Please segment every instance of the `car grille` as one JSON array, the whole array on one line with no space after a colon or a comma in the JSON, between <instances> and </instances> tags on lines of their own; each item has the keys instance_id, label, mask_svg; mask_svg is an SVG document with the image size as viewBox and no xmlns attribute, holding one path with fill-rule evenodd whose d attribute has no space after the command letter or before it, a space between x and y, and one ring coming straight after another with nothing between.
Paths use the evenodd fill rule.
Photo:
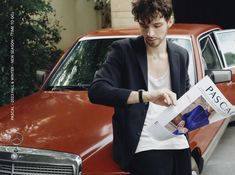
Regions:
<instances>
[{"instance_id":1,"label":"car grille","mask_svg":"<svg viewBox=\"0 0 235 175\"><path fill-rule=\"evenodd\" d=\"M35 164L27 163L16 163L0 161L0 174L7 175L34 175L38 174L43 175L73 175L73 168L72 166L54 165Z\"/></svg>"},{"instance_id":2,"label":"car grille","mask_svg":"<svg viewBox=\"0 0 235 175\"><path fill-rule=\"evenodd\" d=\"M0 146L0 175L81 175L81 160L79 156L72 154L65 153L52 151L33 149L27 148L20 148Z\"/></svg>"}]
</instances>

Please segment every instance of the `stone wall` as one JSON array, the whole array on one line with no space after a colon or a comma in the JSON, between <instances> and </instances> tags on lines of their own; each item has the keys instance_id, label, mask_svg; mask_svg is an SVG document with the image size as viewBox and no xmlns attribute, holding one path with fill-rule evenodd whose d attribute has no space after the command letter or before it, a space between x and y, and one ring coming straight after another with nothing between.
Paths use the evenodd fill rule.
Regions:
<instances>
[{"instance_id":1,"label":"stone wall","mask_svg":"<svg viewBox=\"0 0 235 175\"><path fill-rule=\"evenodd\" d=\"M56 12L56 16L55 17L51 16L51 20L57 19L60 23L66 30L62 31L61 33L62 39L58 45L58 47L64 50L66 50L75 40L78 36L88 32L96 30L100 28L100 14L96 11L94 9L94 1L92 0L50 0L51 3Z\"/></svg>"}]
</instances>

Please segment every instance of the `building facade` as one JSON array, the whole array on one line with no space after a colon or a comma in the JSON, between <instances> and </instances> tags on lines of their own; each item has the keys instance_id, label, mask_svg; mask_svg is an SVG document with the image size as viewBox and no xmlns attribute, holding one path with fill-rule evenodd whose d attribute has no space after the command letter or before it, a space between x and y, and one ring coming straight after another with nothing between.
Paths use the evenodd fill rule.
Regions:
<instances>
[{"instance_id":1,"label":"building facade","mask_svg":"<svg viewBox=\"0 0 235 175\"><path fill-rule=\"evenodd\" d=\"M94 9L95 5L94 0L50 0L51 3L56 12L55 18L60 21L60 24L67 30L61 31L62 40L58 45L61 49L66 50L72 43L77 37L87 32L97 30L102 28L102 23L101 14L102 12ZM111 12L111 27L118 28L137 26L138 24L133 20L133 16L131 13L131 4L132 0L110 0ZM170 2L172 0L167 0ZM55 17L52 17L52 21L53 19Z\"/></svg>"},{"instance_id":2,"label":"building facade","mask_svg":"<svg viewBox=\"0 0 235 175\"><path fill-rule=\"evenodd\" d=\"M99 11L94 10L94 1L92 0L50 0L52 6L55 10L56 16L52 16L51 19L52 20L56 19L65 30L62 31L61 34L62 39L58 45L58 47L64 50L66 50L78 36L82 35L87 32L95 30L101 28L100 15Z\"/></svg>"}]
</instances>

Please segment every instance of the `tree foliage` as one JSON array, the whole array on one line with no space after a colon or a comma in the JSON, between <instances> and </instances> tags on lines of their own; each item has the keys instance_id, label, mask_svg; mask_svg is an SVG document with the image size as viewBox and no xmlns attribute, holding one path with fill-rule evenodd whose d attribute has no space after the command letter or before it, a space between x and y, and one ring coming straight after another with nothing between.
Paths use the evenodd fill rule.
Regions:
<instances>
[{"instance_id":1,"label":"tree foliage","mask_svg":"<svg viewBox=\"0 0 235 175\"><path fill-rule=\"evenodd\" d=\"M101 14L101 24L102 28L106 28L111 27L111 1L109 0L93 0L94 2L94 10L99 11ZM90 0L86 0L88 1Z\"/></svg>"},{"instance_id":2,"label":"tree foliage","mask_svg":"<svg viewBox=\"0 0 235 175\"><path fill-rule=\"evenodd\" d=\"M55 13L49 1L39 0L34 1L30 0L1 0L0 13L0 21L1 25L0 36L0 83L0 105L11 102L11 96L14 90L14 100L30 94L36 90L35 83L36 85L36 78L35 74L37 69L50 69L60 55L62 51L55 46L61 40L60 33L62 29L57 20L52 23L49 19L50 16L55 15Z\"/></svg>"}]
</instances>

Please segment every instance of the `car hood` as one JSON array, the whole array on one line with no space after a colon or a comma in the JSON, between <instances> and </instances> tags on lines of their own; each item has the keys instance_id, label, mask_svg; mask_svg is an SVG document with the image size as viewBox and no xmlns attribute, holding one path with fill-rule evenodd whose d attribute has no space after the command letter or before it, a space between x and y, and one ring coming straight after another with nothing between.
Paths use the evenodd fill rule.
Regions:
<instances>
[{"instance_id":1,"label":"car hood","mask_svg":"<svg viewBox=\"0 0 235 175\"><path fill-rule=\"evenodd\" d=\"M5 106L0 109L0 141L1 145L10 145L19 144L19 146L59 151L71 153L79 155L83 158L85 158L112 141L112 133L111 116L114 111L110 108L98 105L91 104L88 99L87 95L87 91L40 91L32 95L22 99L12 104ZM22 135L23 139L22 143L15 141L14 138L16 133Z\"/></svg>"}]
</instances>

